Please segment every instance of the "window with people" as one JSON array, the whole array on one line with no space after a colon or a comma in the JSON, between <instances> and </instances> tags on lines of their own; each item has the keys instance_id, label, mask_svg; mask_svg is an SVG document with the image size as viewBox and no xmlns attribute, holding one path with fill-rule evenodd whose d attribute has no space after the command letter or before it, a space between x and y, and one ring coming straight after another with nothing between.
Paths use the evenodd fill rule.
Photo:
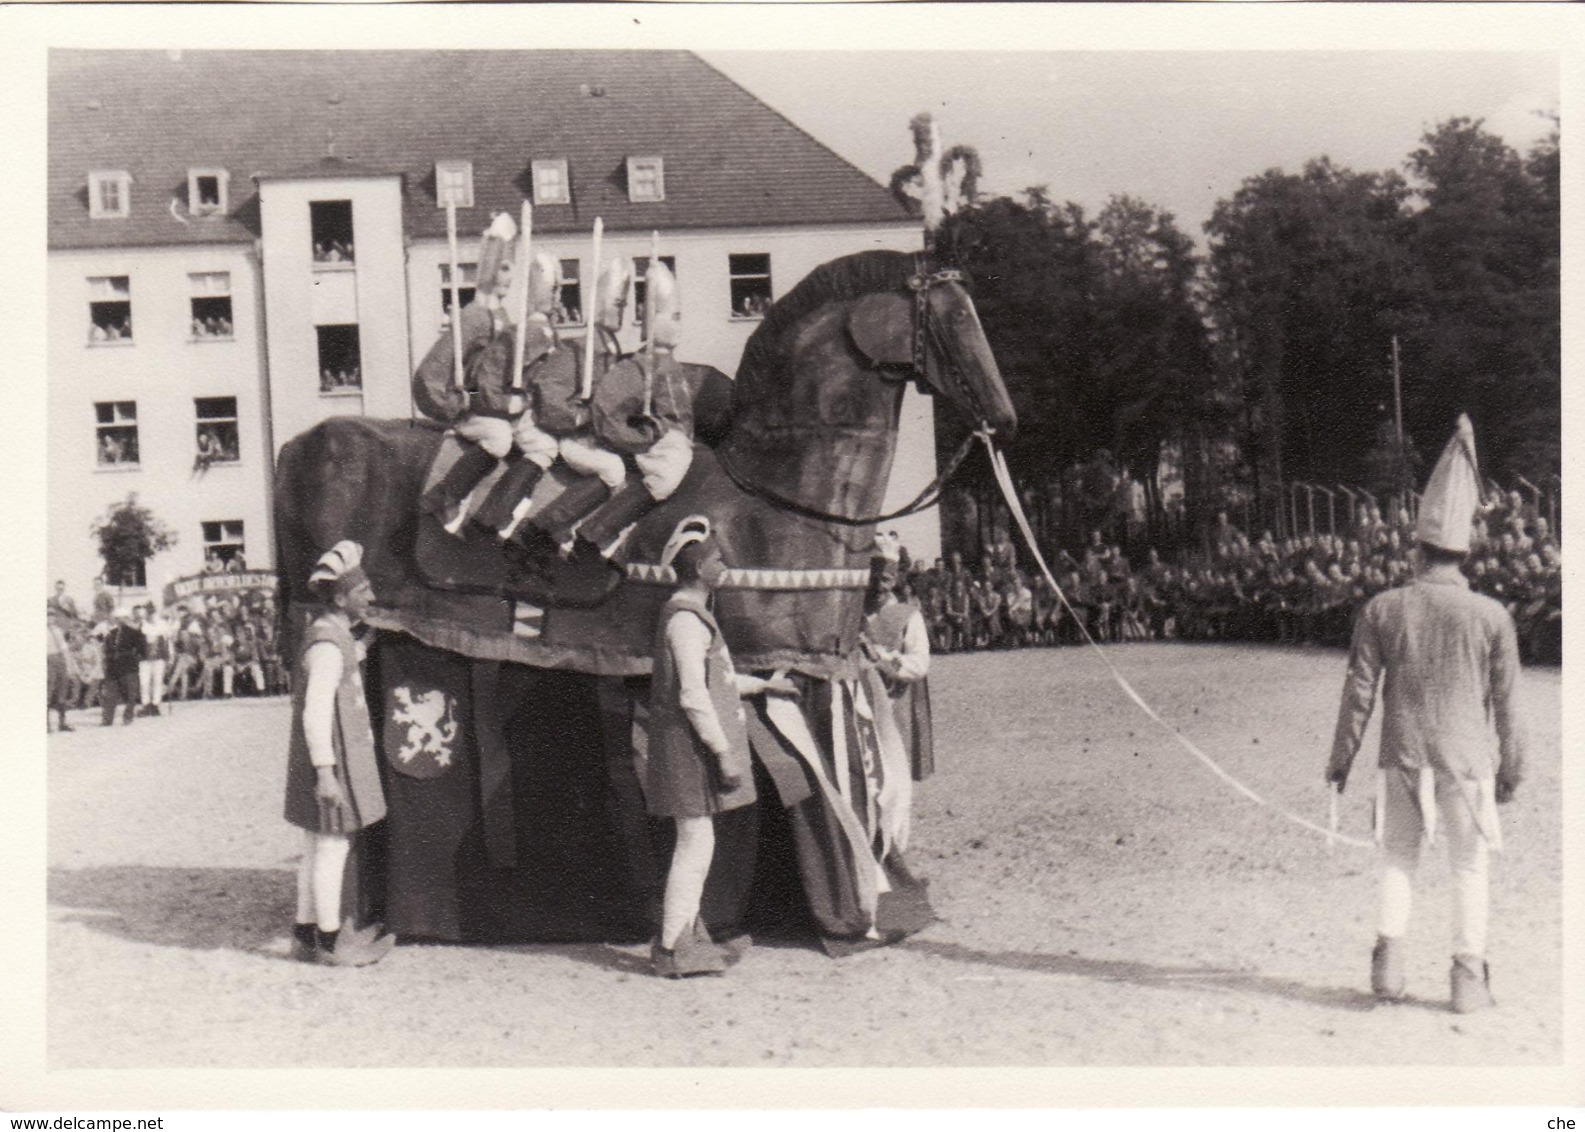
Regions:
<instances>
[{"instance_id":1,"label":"window with people","mask_svg":"<svg viewBox=\"0 0 1585 1132\"><path fill-rule=\"evenodd\" d=\"M190 309L190 337L194 340L232 339L234 335L229 272L189 273Z\"/></svg>"},{"instance_id":2,"label":"window with people","mask_svg":"<svg viewBox=\"0 0 1585 1132\"><path fill-rule=\"evenodd\" d=\"M353 209L351 200L310 201L310 226L313 260L316 267L332 267L338 265L351 265L356 261L353 232Z\"/></svg>"},{"instance_id":3,"label":"window with people","mask_svg":"<svg viewBox=\"0 0 1585 1132\"><path fill-rule=\"evenodd\" d=\"M196 438L196 456L199 463L205 466L215 463L238 461L240 454L237 415L237 400L233 397L195 398Z\"/></svg>"},{"instance_id":4,"label":"window with people","mask_svg":"<svg viewBox=\"0 0 1585 1132\"><path fill-rule=\"evenodd\" d=\"M729 254L729 283L732 318L750 319L763 317L772 302L771 258L768 253Z\"/></svg>"},{"instance_id":5,"label":"window with people","mask_svg":"<svg viewBox=\"0 0 1585 1132\"><path fill-rule=\"evenodd\" d=\"M476 293L477 263L458 263L458 275L455 293L456 301L463 307L467 307L474 300ZM451 265L443 262L439 267L440 274L441 320L442 329L449 329L451 312L454 298Z\"/></svg>"},{"instance_id":6,"label":"window with people","mask_svg":"<svg viewBox=\"0 0 1585 1132\"><path fill-rule=\"evenodd\" d=\"M218 215L224 213L227 203L228 173L223 169L191 169L189 173L189 185L188 189L189 211L194 216Z\"/></svg>"},{"instance_id":7,"label":"window with people","mask_svg":"<svg viewBox=\"0 0 1585 1132\"><path fill-rule=\"evenodd\" d=\"M360 391L362 387L361 360L358 328L357 324L316 325L321 394L329 394Z\"/></svg>"},{"instance_id":8,"label":"window with people","mask_svg":"<svg viewBox=\"0 0 1585 1132\"><path fill-rule=\"evenodd\" d=\"M97 463L101 466L135 466L139 464L139 449L136 401L95 403Z\"/></svg>"},{"instance_id":9,"label":"window with people","mask_svg":"<svg viewBox=\"0 0 1585 1132\"><path fill-rule=\"evenodd\" d=\"M205 556L205 573L240 572L246 569L244 527L243 520L202 521L201 530Z\"/></svg>"},{"instance_id":10,"label":"window with people","mask_svg":"<svg viewBox=\"0 0 1585 1132\"><path fill-rule=\"evenodd\" d=\"M132 308L129 276L108 276L88 278L90 323L89 332L90 345L132 341Z\"/></svg>"}]
</instances>

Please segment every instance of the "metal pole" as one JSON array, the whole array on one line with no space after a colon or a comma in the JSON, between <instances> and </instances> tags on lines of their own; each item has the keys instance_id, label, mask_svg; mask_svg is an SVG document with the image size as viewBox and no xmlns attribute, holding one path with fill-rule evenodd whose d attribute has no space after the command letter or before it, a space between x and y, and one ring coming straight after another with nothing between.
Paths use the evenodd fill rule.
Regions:
<instances>
[{"instance_id":1,"label":"metal pole","mask_svg":"<svg viewBox=\"0 0 1585 1132\"><path fill-rule=\"evenodd\" d=\"M1401 491L1406 474L1402 409L1400 354L1397 334L1392 336L1392 368L1394 391L1396 447L1395 460L1395 476Z\"/></svg>"}]
</instances>

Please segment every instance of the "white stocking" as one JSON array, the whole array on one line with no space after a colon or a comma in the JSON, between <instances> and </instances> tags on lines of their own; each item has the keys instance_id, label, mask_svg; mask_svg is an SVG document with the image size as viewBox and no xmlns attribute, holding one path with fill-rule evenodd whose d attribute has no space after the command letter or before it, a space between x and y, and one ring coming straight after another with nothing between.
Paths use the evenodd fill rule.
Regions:
<instances>
[{"instance_id":1,"label":"white stocking","mask_svg":"<svg viewBox=\"0 0 1585 1132\"><path fill-rule=\"evenodd\" d=\"M350 846L350 840L345 834L312 834L314 849L312 880L315 918L320 930L328 933L339 929L341 922L341 901L343 873Z\"/></svg>"},{"instance_id":2,"label":"white stocking","mask_svg":"<svg viewBox=\"0 0 1585 1132\"><path fill-rule=\"evenodd\" d=\"M676 818L677 838L664 894L661 945L672 950L684 932L690 929L699 914L704 887L714 853L713 819L706 817Z\"/></svg>"},{"instance_id":3,"label":"white stocking","mask_svg":"<svg viewBox=\"0 0 1585 1132\"><path fill-rule=\"evenodd\" d=\"M297 876L297 900L295 922L300 924L313 923L315 918L313 895L313 872L315 856L314 835L311 831L303 830L303 844Z\"/></svg>"}]
</instances>

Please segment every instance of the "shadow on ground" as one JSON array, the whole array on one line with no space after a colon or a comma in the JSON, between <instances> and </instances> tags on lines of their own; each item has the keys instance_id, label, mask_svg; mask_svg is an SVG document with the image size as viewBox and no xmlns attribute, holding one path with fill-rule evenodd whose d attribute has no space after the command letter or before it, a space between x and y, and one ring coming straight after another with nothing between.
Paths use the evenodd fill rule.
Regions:
<instances>
[{"instance_id":1,"label":"shadow on ground","mask_svg":"<svg viewBox=\"0 0 1585 1132\"><path fill-rule=\"evenodd\" d=\"M143 866L113 866L78 869L51 868L48 875L48 905L71 912L60 919L135 942L198 950L229 949L262 954L268 953L267 945L286 934L295 909L295 873L276 869L166 868Z\"/></svg>"},{"instance_id":2,"label":"shadow on ground","mask_svg":"<svg viewBox=\"0 0 1585 1132\"><path fill-rule=\"evenodd\" d=\"M1351 988L1310 986L1300 982L1226 968L1158 965L1128 960L1101 960L1072 955L1012 951L996 952L978 950L953 943L914 939L898 945L904 950L954 962L1032 973L1060 975L1160 989L1214 988L1237 993L1283 999L1307 1005L1353 1012L1369 1012L1380 1005L1371 994ZM1446 1010L1446 1004L1408 998L1397 1005Z\"/></svg>"}]
</instances>

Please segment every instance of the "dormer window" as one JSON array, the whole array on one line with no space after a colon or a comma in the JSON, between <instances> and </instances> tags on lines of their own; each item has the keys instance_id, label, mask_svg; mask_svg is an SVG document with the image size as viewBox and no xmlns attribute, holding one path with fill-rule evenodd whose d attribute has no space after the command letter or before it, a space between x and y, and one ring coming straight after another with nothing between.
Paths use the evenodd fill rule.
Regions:
<instances>
[{"instance_id":1,"label":"dormer window","mask_svg":"<svg viewBox=\"0 0 1585 1132\"><path fill-rule=\"evenodd\" d=\"M189 212L195 216L221 215L225 213L227 208L228 174L224 169L189 169Z\"/></svg>"},{"instance_id":2,"label":"dormer window","mask_svg":"<svg viewBox=\"0 0 1585 1132\"><path fill-rule=\"evenodd\" d=\"M90 217L94 219L113 218L124 218L129 215L130 197L130 175L125 171L110 171L100 170L90 172L88 176Z\"/></svg>"},{"instance_id":3,"label":"dormer window","mask_svg":"<svg viewBox=\"0 0 1585 1132\"><path fill-rule=\"evenodd\" d=\"M435 170L437 206L443 208L450 205L460 208L474 208L473 170L471 161L461 160L436 161Z\"/></svg>"},{"instance_id":4,"label":"dormer window","mask_svg":"<svg viewBox=\"0 0 1585 1132\"><path fill-rule=\"evenodd\" d=\"M570 203L570 195L567 160L539 160L532 162L533 197L536 204Z\"/></svg>"},{"instance_id":5,"label":"dormer window","mask_svg":"<svg viewBox=\"0 0 1585 1132\"><path fill-rule=\"evenodd\" d=\"M629 199L633 202L660 202L665 200L665 192L663 158L657 157L628 157L627 162L627 172Z\"/></svg>"}]
</instances>

